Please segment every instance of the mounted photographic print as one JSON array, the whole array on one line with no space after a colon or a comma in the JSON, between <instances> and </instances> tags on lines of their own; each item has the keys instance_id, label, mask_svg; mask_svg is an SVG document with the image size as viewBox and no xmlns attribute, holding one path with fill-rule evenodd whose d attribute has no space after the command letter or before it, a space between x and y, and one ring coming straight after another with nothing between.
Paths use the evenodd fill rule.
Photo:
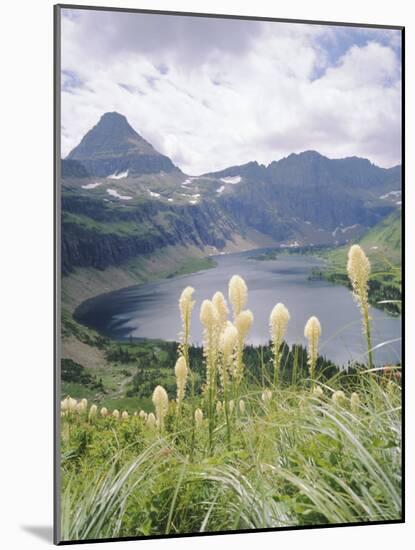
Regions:
<instances>
[{"instance_id":1,"label":"mounted photographic print","mask_svg":"<svg viewBox=\"0 0 415 550\"><path fill-rule=\"evenodd\" d=\"M403 324L402 244L403 184L403 27L397 27L61 5L55 7L55 188L56 192L55 543L68 543L400 522L404 521L402 440Z\"/></svg>"}]
</instances>

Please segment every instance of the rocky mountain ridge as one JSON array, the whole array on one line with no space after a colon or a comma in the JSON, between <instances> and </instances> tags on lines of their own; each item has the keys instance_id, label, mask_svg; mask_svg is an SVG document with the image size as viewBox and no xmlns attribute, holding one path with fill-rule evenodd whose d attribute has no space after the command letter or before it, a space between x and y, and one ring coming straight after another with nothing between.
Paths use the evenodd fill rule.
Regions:
<instances>
[{"instance_id":1,"label":"rocky mountain ridge","mask_svg":"<svg viewBox=\"0 0 415 550\"><path fill-rule=\"evenodd\" d=\"M158 152L130 126L126 118L116 113L105 113L62 163L62 269L65 274L79 267L97 267L102 270L111 265L118 265L141 254L150 253L165 246L185 246L210 247L218 252L238 237L244 237L252 230L282 246L322 244L341 244L357 238L400 206L401 170L399 166L389 169L383 169L362 158L329 159L314 151L294 154L265 166L254 161L217 172L194 177L185 175L166 157Z\"/></svg>"}]
</instances>

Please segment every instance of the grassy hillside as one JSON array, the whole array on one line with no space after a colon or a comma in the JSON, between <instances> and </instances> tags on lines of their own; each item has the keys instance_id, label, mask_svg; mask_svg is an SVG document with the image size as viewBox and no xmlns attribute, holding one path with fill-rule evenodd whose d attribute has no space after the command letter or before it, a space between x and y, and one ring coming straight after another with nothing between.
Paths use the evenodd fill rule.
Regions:
<instances>
[{"instance_id":1,"label":"grassy hillside","mask_svg":"<svg viewBox=\"0 0 415 550\"><path fill-rule=\"evenodd\" d=\"M368 231L358 242L362 247L370 259L374 270L379 271L391 268L401 268L401 237L402 231L401 210L397 209L391 214ZM346 264L348 245L329 252L327 256L330 263L330 267L334 269L343 269Z\"/></svg>"},{"instance_id":2,"label":"grassy hillside","mask_svg":"<svg viewBox=\"0 0 415 550\"><path fill-rule=\"evenodd\" d=\"M399 315L401 310L400 302L402 289L401 250L401 237L402 231L401 211L399 208L375 226L357 242L364 250L371 261L372 273L369 283L369 299L372 305L385 310L394 315ZM348 285L349 283L345 267L349 245L322 254L328 261L328 265L325 271L314 272L312 276L323 277L333 282ZM382 304L385 300L391 302Z\"/></svg>"},{"instance_id":3,"label":"grassy hillside","mask_svg":"<svg viewBox=\"0 0 415 550\"><path fill-rule=\"evenodd\" d=\"M192 437L192 406L187 400L178 416L174 401L170 401L163 429L158 429L140 416L88 418L88 411L63 416L62 425L62 534L64 540L191 533L393 520L401 519L400 386L393 382L383 384L366 374L352 389L359 397L359 401L351 399L350 389L340 400L331 398L340 387L335 380L321 387L322 394L314 394L303 387L273 388L269 399L261 399L261 387L241 393L241 399L230 413L231 439L227 444L225 412L221 409L214 414L215 429L213 450L209 453L206 408L199 399L195 405L204 409Z\"/></svg>"}]
</instances>

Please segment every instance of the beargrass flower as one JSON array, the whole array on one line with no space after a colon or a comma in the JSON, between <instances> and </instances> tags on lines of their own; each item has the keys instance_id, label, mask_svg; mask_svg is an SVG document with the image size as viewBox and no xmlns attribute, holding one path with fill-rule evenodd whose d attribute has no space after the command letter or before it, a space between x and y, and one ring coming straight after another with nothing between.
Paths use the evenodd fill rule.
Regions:
<instances>
[{"instance_id":1,"label":"beargrass flower","mask_svg":"<svg viewBox=\"0 0 415 550\"><path fill-rule=\"evenodd\" d=\"M116 409L114 409L113 413L112 411L112 416L117 419L119 419L120 415L119 411Z\"/></svg>"},{"instance_id":2,"label":"beargrass flower","mask_svg":"<svg viewBox=\"0 0 415 550\"><path fill-rule=\"evenodd\" d=\"M179 408L181 403L184 398L185 394L185 388L188 374L188 370L184 356L180 356L176 362L175 367L175 372L177 388L177 403Z\"/></svg>"},{"instance_id":3,"label":"beargrass flower","mask_svg":"<svg viewBox=\"0 0 415 550\"><path fill-rule=\"evenodd\" d=\"M244 310L238 314L235 320L235 326L241 338L245 340L246 337L252 326L253 322L253 315L251 310Z\"/></svg>"},{"instance_id":4,"label":"beargrass flower","mask_svg":"<svg viewBox=\"0 0 415 550\"><path fill-rule=\"evenodd\" d=\"M195 424L198 429L202 424L203 420L203 413L201 409L199 408L198 407L195 411L194 415L195 419Z\"/></svg>"},{"instance_id":5,"label":"beargrass flower","mask_svg":"<svg viewBox=\"0 0 415 550\"><path fill-rule=\"evenodd\" d=\"M348 274L353 290L353 294L361 312L362 316L363 331L367 342L368 352L368 357L369 369L373 368L373 362L371 336L368 294L369 286L369 278L371 270L370 262L363 250L359 245L354 245L350 247L348 254L347 268Z\"/></svg>"},{"instance_id":6,"label":"beargrass flower","mask_svg":"<svg viewBox=\"0 0 415 550\"><path fill-rule=\"evenodd\" d=\"M353 392L350 399L351 411L355 414L359 412L360 406L360 398L358 393L357 392Z\"/></svg>"},{"instance_id":7,"label":"beargrass flower","mask_svg":"<svg viewBox=\"0 0 415 550\"><path fill-rule=\"evenodd\" d=\"M168 396L166 390L159 384L154 390L152 398L153 404L155 408L158 428L162 431L164 427L164 417L166 416L168 409Z\"/></svg>"},{"instance_id":8,"label":"beargrass flower","mask_svg":"<svg viewBox=\"0 0 415 550\"><path fill-rule=\"evenodd\" d=\"M238 384L242 380L243 374L243 352L244 344L246 337L252 326L253 322L253 313L249 310L245 310L240 312L237 316L235 320L235 326L237 330L238 334L236 361L234 375Z\"/></svg>"},{"instance_id":9,"label":"beargrass flower","mask_svg":"<svg viewBox=\"0 0 415 550\"><path fill-rule=\"evenodd\" d=\"M281 349L290 316L287 308L281 303L279 303L274 306L270 316L270 333L273 346L273 351L274 359L273 357L274 369L274 382L276 385L279 374L281 358Z\"/></svg>"},{"instance_id":10,"label":"beargrass flower","mask_svg":"<svg viewBox=\"0 0 415 550\"><path fill-rule=\"evenodd\" d=\"M108 415L108 411L106 407L102 407L100 411L101 418L102 417L106 417Z\"/></svg>"},{"instance_id":11,"label":"beargrass flower","mask_svg":"<svg viewBox=\"0 0 415 550\"><path fill-rule=\"evenodd\" d=\"M95 418L97 414L97 405L93 404L90 408L88 418L89 416L89 420L91 420Z\"/></svg>"},{"instance_id":12,"label":"beargrass flower","mask_svg":"<svg viewBox=\"0 0 415 550\"><path fill-rule=\"evenodd\" d=\"M341 390L336 390L332 395L332 400L335 405L342 406L346 400L346 398L344 392Z\"/></svg>"},{"instance_id":13,"label":"beargrass flower","mask_svg":"<svg viewBox=\"0 0 415 550\"><path fill-rule=\"evenodd\" d=\"M121 415L121 419L123 420L127 420L129 417L129 416L128 412L124 410Z\"/></svg>"},{"instance_id":14,"label":"beargrass flower","mask_svg":"<svg viewBox=\"0 0 415 550\"><path fill-rule=\"evenodd\" d=\"M238 343L238 332L235 326L229 321L228 321L224 330L220 338L220 346L222 357L220 372L220 376L222 387L225 387L227 384L228 375L233 371L232 365L234 357L234 353Z\"/></svg>"},{"instance_id":15,"label":"beargrass flower","mask_svg":"<svg viewBox=\"0 0 415 550\"><path fill-rule=\"evenodd\" d=\"M229 312L229 310L225 299L222 293L218 291L213 295L212 302L216 310L217 314L217 319L221 328L223 328L226 324Z\"/></svg>"},{"instance_id":16,"label":"beargrass flower","mask_svg":"<svg viewBox=\"0 0 415 550\"><path fill-rule=\"evenodd\" d=\"M147 415L146 424L151 428L155 427L156 423L156 418L154 414L154 413L151 412Z\"/></svg>"},{"instance_id":17,"label":"beargrass flower","mask_svg":"<svg viewBox=\"0 0 415 550\"><path fill-rule=\"evenodd\" d=\"M234 319L239 315L245 306L247 301L247 287L245 281L238 275L234 275L230 280L229 284L228 293L230 302L232 307Z\"/></svg>"},{"instance_id":18,"label":"beargrass flower","mask_svg":"<svg viewBox=\"0 0 415 550\"><path fill-rule=\"evenodd\" d=\"M193 308L195 304L192 298L195 289L189 286L183 290L179 299L179 307L181 315L182 322L184 328L190 326L190 319Z\"/></svg>"},{"instance_id":19,"label":"beargrass flower","mask_svg":"<svg viewBox=\"0 0 415 550\"><path fill-rule=\"evenodd\" d=\"M310 377L313 384L315 377L315 371L318 354L318 347L319 341L321 334L321 326L319 321L317 317L311 316L305 325L304 334L308 341L308 363L310 371Z\"/></svg>"},{"instance_id":20,"label":"beargrass flower","mask_svg":"<svg viewBox=\"0 0 415 550\"><path fill-rule=\"evenodd\" d=\"M245 402L243 399L240 399L239 402L239 410L242 416L243 415L244 415L246 409Z\"/></svg>"},{"instance_id":21,"label":"beargrass flower","mask_svg":"<svg viewBox=\"0 0 415 550\"><path fill-rule=\"evenodd\" d=\"M313 389L313 395L317 397L322 397L324 396L324 392L321 386L315 386Z\"/></svg>"},{"instance_id":22,"label":"beargrass flower","mask_svg":"<svg viewBox=\"0 0 415 550\"><path fill-rule=\"evenodd\" d=\"M61 409L69 413L74 412L77 410L77 400L72 398L68 395L61 403Z\"/></svg>"}]
</instances>

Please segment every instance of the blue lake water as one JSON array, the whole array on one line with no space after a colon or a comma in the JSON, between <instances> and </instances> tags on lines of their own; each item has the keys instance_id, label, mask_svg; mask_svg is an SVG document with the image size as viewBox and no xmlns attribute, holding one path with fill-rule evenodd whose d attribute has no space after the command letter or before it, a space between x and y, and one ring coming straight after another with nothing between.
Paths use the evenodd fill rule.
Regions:
<instances>
[{"instance_id":1,"label":"blue lake water","mask_svg":"<svg viewBox=\"0 0 415 550\"><path fill-rule=\"evenodd\" d=\"M158 338L168 340L177 340L180 327L178 300L182 290L187 286L194 287L196 304L193 315L191 336L194 343L200 343L202 334L199 319L199 307L204 298L210 298L218 289L227 296L228 281L232 275L238 274L244 278L249 290L247 307L254 313L254 324L248 339L251 344L265 344L269 338L268 319L273 306L278 302L283 302L289 310L291 316L286 339L289 344L306 343L303 333L305 323L311 315L317 315L322 325L320 352L338 364L345 364L350 360L365 361L365 344L361 326L360 313L348 289L322 280L307 280L312 268L322 265L322 260L311 256L283 255L272 261L258 261L251 258L258 253L252 251L215 257L217 267L205 271L127 288L98 296L83 303L75 312L75 319L105 335L117 340L127 340L131 338ZM401 361L401 319L392 317L379 310L371 308L373 327L373 345L390 342L374 351L375 360L378 364L395 363Z\"/></svg>"}]
</instances>

